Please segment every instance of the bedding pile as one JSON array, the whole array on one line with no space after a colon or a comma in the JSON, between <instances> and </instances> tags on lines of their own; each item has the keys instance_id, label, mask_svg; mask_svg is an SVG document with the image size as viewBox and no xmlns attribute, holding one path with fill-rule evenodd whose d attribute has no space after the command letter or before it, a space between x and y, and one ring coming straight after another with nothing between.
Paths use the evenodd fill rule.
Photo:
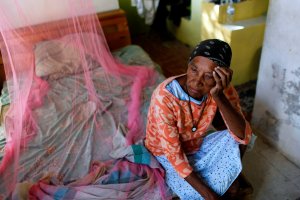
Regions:
<instances>
[{"instance_id":1,"label":"bedding pile","mask_svg":"<svg viewBox=\"0 0 300 200\"><path fill-rule=\"evenodd\" d=\"M65 30L58 29L53 37L53 30L38 30L31 26L24 27L25 32L33 37L37 34L42 35L43 40L36 41L28 39L13 26L10 20L10 13L0 5L0 28L2 37L1 50L5 67L7 91L9 99L9 109L5 116L3 125L5 137L4 155L0 164L0 199L114 199L169 199L170 195L165 187L163 170L143 145L146 116L152 91L164 78L158 71L156 65L139 46L128 46L111 54L108 48L100 25L96 17L92 1L86 0L50 0L48 4L64 6L69 19ZM31 16L22 11L22 3L16 0L15 8L23 20L29 21Z\"/></svg>"}]
</instances>

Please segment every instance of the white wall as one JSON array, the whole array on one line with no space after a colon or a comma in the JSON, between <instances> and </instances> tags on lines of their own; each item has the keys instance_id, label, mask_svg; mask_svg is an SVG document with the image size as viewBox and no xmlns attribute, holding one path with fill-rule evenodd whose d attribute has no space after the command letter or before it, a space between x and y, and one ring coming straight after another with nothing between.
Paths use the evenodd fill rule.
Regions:
<instances>
[{"instance_id":1,"label":"white wall","mask_svg":"<svg viewBox=\"0 0 300 200\"><path fill-rule=\"evenodd\" d=\"M30 24L36 24L65 18L67 16L71 14L67 10L69 2L79 2L83 0L76 1L64 0L0 0L0 6L5 12L9 19L13 19L12 23L14 27L18 27L23 26ZM94 6L95 6L96 12L100 12L118 9L119 5L118 0L93 0ZM16 8L20 8L24 14L20 14L22 13ZM15 2L18 2L18 6L16 6ZM78 5L79 8L85 6ZM23 19L25 15L27 19ZM81 14L86 14L85 12ZM87 5L87 3L84 4Z\"/></svg>"},{"instance_id":2,"label":"white wall","mask_svg":"<svg viewBox=\"0 0 300 200\"><path fill-rule=\"evenodd\" d=\"M253 120L253 128L259 133L267 138L272 143L279 148L284 155L300 167L300 152L299 148L300 144L300 54L300 14L299 10L300 6L300 1L275 0L271 0L269 7L265 35L259 73L254 107Z\"/></svg>"},{"instance_id":3,"label":"white wall","mask_svg":"<svg viewBox=\"0 0 300 200\"><path fill-rule=\"evenodd\" d=\"M96 11L99 12L105 11L114 10L119 8L119 5L118 0L93 0L94 4L96 8Z\"/></svg>"}]
</instances>

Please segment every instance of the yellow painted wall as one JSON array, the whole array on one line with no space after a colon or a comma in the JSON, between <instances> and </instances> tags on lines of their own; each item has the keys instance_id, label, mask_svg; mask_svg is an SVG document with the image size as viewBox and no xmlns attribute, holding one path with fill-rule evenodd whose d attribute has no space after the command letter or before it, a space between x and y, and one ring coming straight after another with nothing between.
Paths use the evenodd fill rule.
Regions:
<instances>
[{"instance_id":1,"label":"yellow painted wall","mask_svg":"<svg viewBox=\"0 0 300 200\"><path fill-rule=\"evenodd\" d=\"M257 79L259 64L264 34L265 26L265 22L260 24L254 25L250 27L234 31L232 33L230 44L231 45L233 54L231 66L234 72L232 82L234 85L238 85L244 83L248 81Z\"/></svg>"},{"instance_id":2,"label":"yellow painted wall","mask_svg":"<svg viewBox=\"0 0 300 200\"><path fill-rule=\"evenodd\" d=\"M269 0L248 0L238 3L234 3L233 6L235 9L234 17L233 18L233 22L244 20L261 16L266 14L268 8ZM224 6L218 6L215 8L219 8L218 18L218 22L221 23L226 23L226 13L227 5L222 5Z\"/></svg>"}]
</instances>

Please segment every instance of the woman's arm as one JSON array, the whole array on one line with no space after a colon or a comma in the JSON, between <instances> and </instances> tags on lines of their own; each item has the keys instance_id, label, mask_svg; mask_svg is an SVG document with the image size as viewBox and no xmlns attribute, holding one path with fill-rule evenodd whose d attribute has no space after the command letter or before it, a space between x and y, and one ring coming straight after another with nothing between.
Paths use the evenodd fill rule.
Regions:
<instances>
[{"instance_id":1,"label":"woman's arm","mask_svg":"<svg viewBox=\"0 0 300 200\"><path fill-rule=\"evenodd\" d=\"M246 123L245 125L245 120L241 114L235 109L223 93L222 93L217 96L213 97L224 119L225 120L228 127L236 136L243 140L245 137L245 129Z\"/></svg>"},{"instance_id":2,"label":"woman's arm","mask_svg":"<svg viewBox=\"0 0 300 200\"><path fill-rule=\"evenodd\" d=\"M219 199L218 195L209 188L194 171L190 175L185 178L185 179L200 195L206 200L215 200Z\"/></svg>"},{"instance_id":3,"label":"woman's arm","mask_svg":"<svg viewBox=\"0 0 300 200\"><path fill-rule=\"evenodd\" d=\"M245 120L240 112L237 111L232 105L223 92L225 88L227 88L230 84L231 79L233 71L231 69L227 68L223 68L217 67L213 73L214 78L216 82L216 86L212 88L210 92L213 98L217 104L218 108L222 114L222 116L227 125L231 132L235 134L238 138L243 139L245 138L245 132L246 124Z\"/></svg>"}]
</instances>

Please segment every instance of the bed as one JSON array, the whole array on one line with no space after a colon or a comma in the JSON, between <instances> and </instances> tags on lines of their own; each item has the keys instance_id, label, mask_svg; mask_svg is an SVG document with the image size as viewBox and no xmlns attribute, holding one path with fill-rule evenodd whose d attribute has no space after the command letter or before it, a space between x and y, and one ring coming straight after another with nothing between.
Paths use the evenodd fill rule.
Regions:
<instances>
[{"instance_id":1,"label":"bed","mask_svg":"<svg viewBox=\"0 0 300 200\"><path fill-rule=\"evenodd\" d=\"M127 132L126 123L128 112L125 108L130 91L127 86L132 83L125 79L120 80L103 73L102 67L91 67L92 80L95 86L97 95L109 113L96 111L96 105L87 99L88 95L84 86L84 79L81 73L69 73L38 70L38 65L44 64L44 56L51 48L57 50L58 46L49 38L41 38L38 34L33 36L24 30L20 29L20 34L24 34L26 38L38 44L35 48L36 72L40 77L45 77L50 89L44 97L44 105L33 110L33 116L38 123L37 127L38 137L33 137L20 157L20 172L18 176L18 183L13 192L13 198L17 199L28 198L27 192L34 187L41 192L47 191L49 196L59 199L87 199L91 198L104 199L125 199L126 197L134 199L162 199L161 193L151 174L161 172L160 168L150 156L141 143L127 146L124 136ZM143 123L146 124L146 117L152 91L164 78L158 66L140 46L131 45L130 36L124 11L119 10L97 14L105 35L110 49L117 60L128 65L142 65L155 70L156 76L152 83L142 91L142 101L141 110ZM4 120L12 120L11 116L7 114L10 104L10 100L7 87L11 84L9 79L5 81L3 67L1 67L1 79L2 91L0 99L1 107L0 147L1 151L0 157L2 158L5 145L5 130L3 124ZM63 29L65 24L63 20L35 26L42 31L44 26ZM93 122L95 115L101 127L96 130L103 132L102 137L97 136ZM130 192L126 191L126 185L129 182L134 185ZM75 103L78 109L73 114L71 107ZM7 175L0 178L2 183L8 180ZM105 83L109 79L112 85L108 88ZM74 85L76 85L76 96L73 96ZM90 60L90 66L99 65ZM65 53L68 49L64 47L60 51ZM135 163L139 164L137 172ZM55 33L51 37L55 38ZM1 190L1 194L5 191Z\"/></svg>"}]
</instances>

